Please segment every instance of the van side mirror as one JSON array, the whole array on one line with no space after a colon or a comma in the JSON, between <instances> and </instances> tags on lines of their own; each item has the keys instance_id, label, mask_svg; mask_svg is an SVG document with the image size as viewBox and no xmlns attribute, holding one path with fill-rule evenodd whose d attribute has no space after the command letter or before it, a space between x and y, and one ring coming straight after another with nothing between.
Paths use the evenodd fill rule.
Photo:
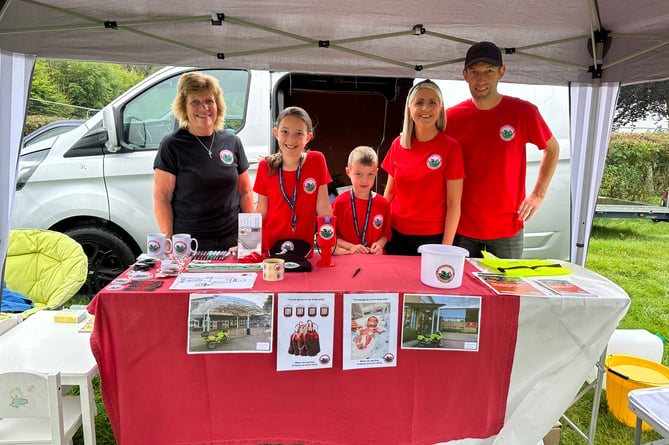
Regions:
<instances>
[{"instance_id":1,"label":"van side mirror","mask_svg":"<svg viewBox=\"0 0 669 445\"><path fill-rule=\"evenodd\" d=\"M85 156L102 155L104 147L108 140L108 134L106 129L101 127L97 127L90 130L71 147L64 155L64 158Z\"/></svg>"}]
</instances>

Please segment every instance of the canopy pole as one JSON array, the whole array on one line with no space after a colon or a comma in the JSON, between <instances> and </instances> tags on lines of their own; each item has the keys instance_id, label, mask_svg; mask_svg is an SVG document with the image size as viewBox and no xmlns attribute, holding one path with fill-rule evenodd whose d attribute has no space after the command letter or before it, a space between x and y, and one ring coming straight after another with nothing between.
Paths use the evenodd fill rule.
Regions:
<instances>
[{"instance_id":1,"label":"canopy pole","mask_svg":"<svg viewBox=\"0 0 669 445\"><path fill-rule=\"evenodd\" d=\"M595 164L596 128L596 122L593 122L599 114L599 110L601 79L595 77L592 84L592 90L590 96L590 108L587 135L584 150L585 155L582 170L587 173L582 175L582 188L583 192L579 203L580 207L579 218L576 239L576 253L573 261L578 265L585 266L587 254L588 239L586 239L587 228L594 215L589 200L582 197L592 195L593 186L594 188L592 171Z\"/></svg>"}]
</instances>

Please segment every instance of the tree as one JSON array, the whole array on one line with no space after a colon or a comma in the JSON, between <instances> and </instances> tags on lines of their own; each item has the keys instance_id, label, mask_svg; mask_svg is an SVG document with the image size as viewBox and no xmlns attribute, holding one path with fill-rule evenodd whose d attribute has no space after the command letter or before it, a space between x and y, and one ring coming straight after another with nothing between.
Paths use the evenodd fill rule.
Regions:
<instances>
[{"instance_id":1,"label":"tree","mask_svg":"<svg viewBox=\"0 0 669 445\"><path fill-rule=\"evenodd\" d=\"M664 81L622 86L620 90L614 122L615 128L634 122L641 119L654 118L658 121L666 119L669 119L669 80Z\"/></svg>"},{"instance_id":2,"label":"tree","mask_svg":"<svg viewBox=\"0 0 669 445\"><path fill-rule=\"evenodd\" d=\"M105 63L37 59L35 66L30 97L31 102L28 114L47 114L61 118L68 117L89 117L85 115L74 115L73 111L80 107L97 110L102 108L119 95L154 71L154 67L112 64ZM67 107L62 105L71 105L76 107ZM62 104L57 107L53 103Z\"/></svg>"}]
</instances>

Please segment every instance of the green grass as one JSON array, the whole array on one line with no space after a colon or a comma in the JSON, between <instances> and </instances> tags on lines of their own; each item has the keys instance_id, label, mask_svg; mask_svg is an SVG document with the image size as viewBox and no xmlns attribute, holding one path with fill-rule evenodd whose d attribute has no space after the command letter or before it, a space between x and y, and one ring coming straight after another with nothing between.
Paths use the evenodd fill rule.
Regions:
<instances>
[{"instance_id":1,"label":"green grass","mask_svg":"<svg viewBox=\"0 0 669 445\"><path fill-rule=\"evenodd\" d=\"M631 304L627 313L620 323L618 328L627 329L645 329L669 340L669 223L627 219L596 219L591 237L586 266L620 285L630 296ZM606 403L606 393L604 390L601 400L595 438L595 445L628 445L633 443L634 429L620 422L610 413ZM583 430L588 431L593 399L592 391L567 411L566 415ZM560 445L578 445L586 443L574 430L564 425ZM664 344L663 365L669 366L669 343ZM642 438L644 442L660 438L655 432L645 432Z\"/></svg>"},{"instance_id":2,"label":"green grass","mask_svg":"<svg viewBox=\"0 0 669 445\"><path fill-rule=\"evenodd\" d=\"M596 219L591 238L586 266L617 283L627 292L631 299L631 306L618 327L626 329L645 329L669 339L669 242L669 223L627 219ZM616 420L606 406L606 392L602 392L595 445L627 445L633 443L634 429ZM96 435L98 445L114 445L115 440L101 400L99 389L99 377L94 382L98 412L96 419ZM592 409L592 391L567 411L569 418L587 432ZM580 445L586 442L564 423L560 445ZM665 343L663 364L669 367L669 343ZM655 432L645 432L642 440L647 441L660 438ZM73 441L75 445L83 444L83 437L80 431Z\"/></svg>"}]
</instances>

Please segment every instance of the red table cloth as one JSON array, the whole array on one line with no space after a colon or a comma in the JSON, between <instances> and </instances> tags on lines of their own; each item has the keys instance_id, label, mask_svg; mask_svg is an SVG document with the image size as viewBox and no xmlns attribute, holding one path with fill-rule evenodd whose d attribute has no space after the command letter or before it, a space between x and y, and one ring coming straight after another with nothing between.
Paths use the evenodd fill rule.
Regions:
<instances>
[{"instance_id":1,"label":"red table cloth","mask_svg":"<svg viewBox=\"0 0 669 445\"><path fill-rule=\"evenodd\" d=\"M335 327L342 326L342 293L398 292L401 306L404 293L481 296L479 351L398 349L397 367L342 371L342 332L335 328L333 369L276 372L276 337L271 354L187 354L188 308L190 291L169 291L170 279L154 292L101 291L87 308L96 318L91 344L101 375L103 401L119 445L144 444L249 444L272 443L333 444L428 444L466 438L484 438L497 434L503 425L516 338L519 304L519 297L496 295L470 274L474 268L466 261L462 287L455 289L436 289L420 283L420 257L355 255L335 257L336 267L320 269L313 258L313 272L290 273L280 282L264 282L260 274L251 292L335 292ZM357 267L362 270L351 278Z\"/></svg>"}]
</instances>

